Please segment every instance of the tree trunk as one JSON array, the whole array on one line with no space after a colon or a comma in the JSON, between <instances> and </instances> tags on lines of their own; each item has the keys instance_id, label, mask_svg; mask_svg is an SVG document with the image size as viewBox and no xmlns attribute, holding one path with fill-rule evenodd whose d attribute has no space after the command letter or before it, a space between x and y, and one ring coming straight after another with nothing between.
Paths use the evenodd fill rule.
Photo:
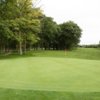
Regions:
<instances>
[{"instance_id":1,"label":"tree trunk","mask_svg":"<svg viewBox=\"0 0 100 100\"><path fill-rule=\"evenodd\" d=\"M30 42L30 48L29 46L31 52L32 48L32 44Z\"/></svg>"},{"instance_id":2,"label":"tree trunk","mask_svg":"<svg viewBox=\"0 0 100 100\"><path fill-rule=\"evenodd\" d=\"M25 39L24 49L24 53L26 53L26 41Z\"/></svg>"},{"instance_id":3,"label":"tree trunk","mask_svg":"<svg viewBox=\"0 0 100 100\"><path fill-rule=\"evenodd\" d=\"M23 54L22 47L22 42L20 40L19 45L19 54L22 55Z\"/></svg>"}]
</instances>

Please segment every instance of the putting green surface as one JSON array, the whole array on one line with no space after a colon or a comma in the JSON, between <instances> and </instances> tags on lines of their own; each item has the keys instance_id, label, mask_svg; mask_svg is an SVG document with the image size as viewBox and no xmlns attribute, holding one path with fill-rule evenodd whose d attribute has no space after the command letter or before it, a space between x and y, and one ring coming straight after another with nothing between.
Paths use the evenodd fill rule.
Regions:
<instances>
[{"instance_id":1,"label":"putting green surface","mask_svg":"<svg viewBox=\"0 0 100 100\"><path fill-rule=\"evenodd\" d=\"M26 58L10 59L0 60L0 87L3 88L19 89L32 90L51 91L58 91L77 92L100 92L100 60L91 60L75 59L67 58L41 57L30 57Z\"/></svg>"}]
</instances>

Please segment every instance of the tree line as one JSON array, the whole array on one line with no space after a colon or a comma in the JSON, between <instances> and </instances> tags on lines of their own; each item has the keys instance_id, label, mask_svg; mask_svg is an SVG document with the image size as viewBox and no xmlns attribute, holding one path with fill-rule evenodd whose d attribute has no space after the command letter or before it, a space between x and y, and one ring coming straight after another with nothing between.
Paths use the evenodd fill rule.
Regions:
<instances>
[{"instance_id":1,"label":"tree line","mask_svg":"<svg viewBox=\"0 0 100 100\"><path fill-rule=\"evenodd\" d=\"M36 49L39 48L47 50L47 49L60 50L67 49L71 49L77 47L80 40L82 30L80 28L77 24L72 21L65 22L61 24L57 24L53 19L54 18L45 16L40 8L34 6L36 1L37 0L0 0L0 52L3 53L11 52L11 50L15 50L16 51L21 55L26 52L26 50Z\"/></svg>"}]
</instances>

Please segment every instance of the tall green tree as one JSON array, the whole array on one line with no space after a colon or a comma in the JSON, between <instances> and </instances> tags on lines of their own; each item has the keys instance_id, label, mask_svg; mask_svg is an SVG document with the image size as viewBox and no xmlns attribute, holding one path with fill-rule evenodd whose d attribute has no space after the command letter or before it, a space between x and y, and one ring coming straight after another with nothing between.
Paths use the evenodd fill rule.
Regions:
<instances>
[{"instance_id":1,"label":"tall green tree","mask_svg":"<svg viewBox=\"0 0 100 100\"><path fill-rule=\"evenodd\" d=\"M98 46L100 49L100 40Z\"/></svg>"},{"instance_id":2,"label":"tall green tree","mask_svg":"<svg viewBox=\"0 0 100 100\"><path fill-rule=\"evenodd\" d=\"M23 53L23 49L27 50L26 49L27 41L29 45L31 43L32 44L36 43L36 41L38 41L37 33L40 32L40 16L42 16L42 12L41 12L40 8L34 8L33 5L33 1L31 0L1 0L0 3L0 14L1 12L0 18L0 22L2 21L6 22L6 20L8 21L9 25L3 28L8 28L8 30L10 30L12 34L10 34L10 38L13 40L11 41L16 41L17 44L18 42L18 46L16 46L20 49L18 50L21 56ZM2 31L1 34L4 34L5 32ZM7 31L6 32L6 34L9 34ZM0 28L2 28L1 26Z\"/></svg>"},{"instance_id":3,"label":"tall green tree","mask_svg":"<svg viewBox=\"0 0 100 100\"><path fill-rule=\"evenodd\" d=\"M5 52L6 50L7 47L8 49L9 42L8 41L10 40L13 33L12 32L9 28L9 22L7 21L0 21L0 50L1 52Z\"/></svg>"},{"instance_id":4,"label":"tall green tree","mask_svg":"<svg viewBox=\"0 0 100 100\"><path fill-rule=\"evenodd\" d=\"M81 34L82 30L81 29L77 24L72 21L68 21L70 22L66 22L60 25L61 29L61 35L59 37L59 45L61 49L70 49L76 47L77 47L77 46L80 41Z\"/></svg>"},{"instance_id":5,"label":"tall green tree","mask_svg":"<svg viewBox=\"0 0 100 100\"><path fill-rule=\"evenodd\" d=\"M48 49L53 48L53 44L55 40L55 37L58 32L58 27L56 23L56 22L53 21L53 18L44 16L42 19L41 24L42 22L42 28L41 26L42 30L40 34L41 41L40 41L42 45L42 47L45 47L43 48Z\"/></svg>"},{"instance_id":6,"label":"tall green tree","mask_svg":"<svg viewBox=\"0 0 100 100\"><path fill-rule=\"evenodd\" d=\"M19 11L18 16L18 21L20 25L18 26L20 27L19 30L20 28L19 33L20 38L19 41L19 50L21 55L22 53L22 45L23 47L22 43L24 42L25 46L24 46L26 50L26 45L27 37L29 42L29 39L31 40L31 45L33 41L34 43L34 40L32 39L35 39L36 35L35 37L36 33L39 32L40 27L38 26L40 25L38 17L41 16L41 12L39 8L33 8L32 0L19 0L17 5L18 13ZM30 37L31 34L31 37L35 36L34 37L34 38L28 38Z\"/></svg>"}]
</instances>

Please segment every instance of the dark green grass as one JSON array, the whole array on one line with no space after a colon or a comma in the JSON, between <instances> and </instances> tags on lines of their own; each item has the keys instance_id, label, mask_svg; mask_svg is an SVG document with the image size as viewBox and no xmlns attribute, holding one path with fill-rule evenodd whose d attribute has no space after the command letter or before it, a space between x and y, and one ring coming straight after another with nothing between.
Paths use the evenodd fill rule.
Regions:
<instances>
[{"instance_id":1,"label":"dark green grass","mask_svg":"<svg viewBox=\"0 0 100 100\"><path fill-rule=\"evenodd\" d=\"M78 92L80 93L76 92L57 92L51 91L53 92L47 91L38 91L26 90L28 91L24 90L16 90L12 89L14 90L8 89L0 89L0 100L100 100L100 93L96 92L88 93L89 92L82 93Z\"/></svg>"}]
</instances>

